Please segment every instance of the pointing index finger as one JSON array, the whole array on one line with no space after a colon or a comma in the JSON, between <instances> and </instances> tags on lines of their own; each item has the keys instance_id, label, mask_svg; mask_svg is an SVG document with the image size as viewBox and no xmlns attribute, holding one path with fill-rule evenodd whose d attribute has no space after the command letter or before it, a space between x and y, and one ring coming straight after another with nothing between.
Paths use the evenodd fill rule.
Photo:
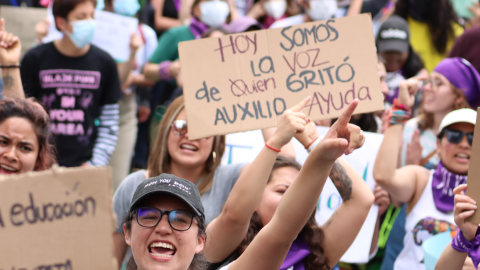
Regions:
<instances>
[{"instance_id":1,"label":"pointing index finger","mask_svg":"<svg viewBox=\"0 0 480 270\"><path fill-rule=\"evenodd\" d=\"M335 123L337 125L345 126L346 125L350 122L351 117L353 114L359 102L356 98L354 101L352 101L348 108L344 111Z\"/></svg>"},{"instance_id":2,"label":"pointing index finger","mask_svg":"<svg viewBox=\"0 0 480 270\"><path fill-rule=\"evenodd\" d=\"M5 30L5 22L3 18L1 18L0 21L0 32L4 32Z\"/></svg>"},{"instance_id":3,"label":"pointing index finger","mask_svg":"<svg viewBox=\"0 0 480 270\"><path fill-rule=\"evenodd\" d=\"M296 105L291 108L290 110L294 112L299 112L304 108L306 104L311 98L312 97L308 96L306 98Z\"/></svg>"}]
</instances>

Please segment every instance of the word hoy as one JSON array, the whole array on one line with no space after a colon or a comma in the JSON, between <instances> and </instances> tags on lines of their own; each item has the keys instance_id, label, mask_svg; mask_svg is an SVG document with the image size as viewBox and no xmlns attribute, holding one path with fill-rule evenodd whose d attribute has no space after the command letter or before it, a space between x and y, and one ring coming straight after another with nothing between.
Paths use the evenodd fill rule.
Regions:
<instances>
[{"instance_id":1,"label":"word hoy","mask_svg":"<svg viewBox=\"0 0 480 270\"><path fill-rule=\"evenodd\" d=\"M13 266L10 268L0 268L0 270L73 270L72 264L69 258L65 263L58 263L46 265L40 265L33 268L17 267Z\"/></svg>"},{"instance_id":2,"label":"word hoy","mask_svg":"<svg viewBox=\"0 0 480 270\"><path fill-rule=\"evenodd\" d=\"M76 216L77 217L81 217L86 214L95 215L96 207L96 202L94 198L88 197L82 200L77 200L72 202L58 203L44 203L40 206L36 205L32 193L29 193L29 204L24 206L23 204L15 203L10 209L10 214L9 218L12 225L15 226L21 226L28 223L32 225L38 222L51 222L55 220L59 220ZM0 226L5 228L1 212L0 213Z\"/></svg>"}]
</instances>

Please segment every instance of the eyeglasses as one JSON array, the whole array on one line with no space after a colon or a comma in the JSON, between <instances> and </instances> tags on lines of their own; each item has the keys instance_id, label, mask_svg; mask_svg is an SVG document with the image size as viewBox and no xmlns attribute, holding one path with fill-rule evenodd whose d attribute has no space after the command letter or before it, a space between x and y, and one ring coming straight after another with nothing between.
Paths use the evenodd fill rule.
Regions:
<instances>
[{"instance_id":1,"label":"eyeglasses","mask_svg":"<svg viewBox=\"0 0 480 270\"><path fill-rule=\"evenodd\" d=\"M188 132L187 127L187 121L185 120L176 120L172 123L171 127L174 134L179 136L183 136Z\"/></svg>"},{"instance_id":2,"label":"eyeglasses","mask_svg":"<svg viewBox=\"0 0 480 270\"><path fill-rule=\"evenodd\" d=\"M153 207L142 207L136 210L138 211L136 216L137 222L140 226L149 228L156 227L162 218L165 213L168 217L168 222L172 229L179 231L186 231L190 229L193 219L196 215L190 212L181 210L168 211L164 211Z\"/></svg>"},{"instance_id":3,"label":"eyeglasses","mask_svg":"<svg viewBox=\"0 0 480 270\"><path fill-rule=\"evenodd\" d=\"M427 84L431 84L431 88L434 92L435 91L442 85L442 82L438 79L428 78L430 79L428 79L421 81L421 83L420 87L423 89L425 89L425 87Z\"/></svg>"},{"instance_id":4,"label":"eyeglasses","mask_svg":"<svg viewBox=\"0 0 480 270\"><path fill-rule=\"evenodd\" d=\"M467 135L467 140L470 146L472 146L473 141L473 137L474 133L466 133L462 131L458 130L454 130L445 128L442 133L444 133L445 134L447 139L450 143L457 144L461 142L465 135L466 137Z\"/></svg>"}]
</instances>

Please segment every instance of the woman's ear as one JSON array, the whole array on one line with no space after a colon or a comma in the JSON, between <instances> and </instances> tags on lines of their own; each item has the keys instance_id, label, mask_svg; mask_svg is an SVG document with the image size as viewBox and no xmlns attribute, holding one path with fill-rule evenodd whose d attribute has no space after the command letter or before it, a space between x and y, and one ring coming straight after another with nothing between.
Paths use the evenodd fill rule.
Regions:
<instances>
[{"instance_id":1,"label":"woman's ear","mask_svg":"<svg viewBox=\"0 0 480 270\"><path fill-rule=\"evenodd\" d=\"M125 225L124 223L123 228L125 238L125 242L126 242L128 246L131 246L131 239L130 234L127 229L126 227L126 223Z\"/></svg>"},{"instance_id":2,"label":"woman's ear","mask_svg":"<svg viewBox=\"0 0 480 270\"><path fill-rule=\"evenodd\" d=\"M437 151L439 156L441 156L441 139L437 139Z\"/></svg>"},{"instance_id":3,"label":"woman's ear","mask_svg":"<svg viewBox=\"0 0 480 270\"><path fill-rule=\"evenodd\" d=\"M195 250L196 255L197 254L203 251L206 239L206 236L204 235L200 235L202 236L198 236L197 242L197 246Z\"/></svg>"},{"instance_id":4,"label":"woman's ear","mask_svg":"<svg viewBox=\"0 0 480 270\"><path fill-rule=\"evenodd\" d=\"M67 26L68 24L65 18L59 17L55 17L55 23L57 27L60 31L61 32L67 30L68 32Z\"/></svg>"}]
</instances>

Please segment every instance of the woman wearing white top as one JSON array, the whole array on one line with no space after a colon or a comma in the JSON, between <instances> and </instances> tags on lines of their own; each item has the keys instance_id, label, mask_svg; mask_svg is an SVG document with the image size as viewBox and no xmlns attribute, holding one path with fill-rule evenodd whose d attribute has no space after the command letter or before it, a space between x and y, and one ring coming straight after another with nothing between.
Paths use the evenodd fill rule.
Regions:
<instances>
[{"instance_id":1,"label":"woman wearing white top","mask_svg":"<svg viewBox=\"0 0 480 270\"><path fill-rule=\"evenodd\" d=\"M407 203L407 209L406 232L403 249L395 262L394 269L422 270L426 268L422 262L424 258L422 244L427 238L440 232L455 229L453 213L453 189L460 184L465 183L469 165L474 126L476 119L476 112L470 109L462 109L451 112L444 118L439 128L437 146L440 157L440 161L436 170L430 170L418 165L411 165L397 169L399 143L401 139L402 129L408 113L406 106L412 107L418 83L417 79L411 79L400 84L399 103L407 106L396 105L395 115L391 119L391 126L386 130L384 139L380 148L373 171L374 177L378 184L389 193L393 201Z\"/></svg>"}]
</instances>

